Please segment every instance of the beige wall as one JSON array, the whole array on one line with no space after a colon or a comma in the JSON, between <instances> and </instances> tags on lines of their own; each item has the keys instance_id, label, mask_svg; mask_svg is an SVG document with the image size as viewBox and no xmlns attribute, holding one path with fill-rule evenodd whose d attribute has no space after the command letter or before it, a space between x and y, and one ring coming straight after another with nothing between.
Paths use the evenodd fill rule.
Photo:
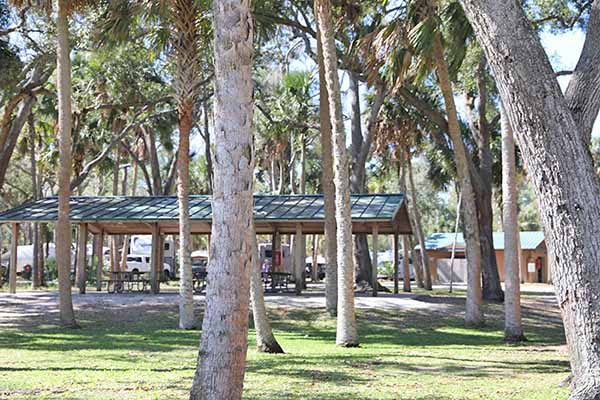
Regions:
<instances>
[{"instance_id":1,"label":"beige wall","mask_svg":"<svg viewBox=\"0 0 600 400\"><path fill-rule=\"evenodd\" d=\"M529 283L538 283L538 272L527 272L528 269L527 264L530 259L532 263L540 256L542 259L542 283L552 283L552 279L547 258L547 254L544 252L532 250L523 250L521 253L521 281ZM438 280L437 265L437 259L451 259L451 253L443 251L429 251L428 253L431 272L434 282ZM504 282L504 251L500 250L496 252L496 258L498 266L498 271L500 276L500 280ZM464 252L457 252L455 258L459 259L464 258Z\"/></svg>"}]
</instances>

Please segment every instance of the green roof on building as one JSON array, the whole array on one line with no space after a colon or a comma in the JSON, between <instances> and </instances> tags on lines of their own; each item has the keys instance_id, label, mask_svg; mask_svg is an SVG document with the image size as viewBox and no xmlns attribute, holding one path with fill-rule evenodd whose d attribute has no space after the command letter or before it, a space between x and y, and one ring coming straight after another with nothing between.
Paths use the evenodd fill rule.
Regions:
<instances>
[{"instance_id":1,"label":"green roof on building","mask_svg":"<svg viewBox=\"0 0 600 400\"><path fill-rule=\"evenodd\" d=\"M454 242L455 234L453 233L435 233L426 238L425 246L427 250L451 250ZM541 231L525 231L520 233L521 250L536 250L544 241L544 233ZM504 232L493 232L493 239L495 250L504 250ZM460 249L466 247L462 233L458 233L456 241L456 247Z\"/></svg>"},{"instance_id":2,"label":"green roof on building","mask_svg":"<svg viewBox=\"0 0 600 400\"><path fill-rule=\"evenodd\" d=\"M179 217L177 196L159 196L137 197L122 196L104 197L71 197L70 206L70 218L72 222L135 221L146 222L177 221ZM324 219L324 200L322 195L254 195L254 213L256 221L312 221ZM396 218L405 198L403 194L356 194L351 196L352 214L353 221L390 221ZM51 222L57 219L58 200L55 196L23 204L10 210L0 213L0 222ZM211 200L210 196L192 195L190 199L190 220L195 221L208 221L212 220Z\"/></svg>"}]
</instances>

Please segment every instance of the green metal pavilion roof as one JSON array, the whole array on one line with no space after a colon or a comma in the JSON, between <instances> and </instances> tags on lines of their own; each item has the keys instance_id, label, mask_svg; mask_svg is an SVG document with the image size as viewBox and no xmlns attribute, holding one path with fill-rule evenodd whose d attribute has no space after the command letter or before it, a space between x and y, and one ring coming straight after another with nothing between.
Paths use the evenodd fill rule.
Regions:
<instances>
[{"instance_id":1,"label":"green metal pavilion roof","mask_svg":"<svg viewBox=\"0 0 600 400\"><path fill-rule=\"evenodd\" d=\"M451 251L455 237L454 233L435 233L426 238L425 246L427 250L447 251ZM541 231L524 231L520 233L520 242L522 250L536 250L544 241L544 233ZM493 241L495 250L504 250L504 232L493 232ZM459 250L464 249L465 245L464 239L462 233L458 233L456 241L456 246Z\"/></svg>"},{"instance_id":2,"label":"green metal pavilion roof","mask_svg":"<svg viewBox=\"0 0 600 400\"><path fill-rule=\"evenodd\" d=\"M161 196L139 197L115 196L113 197L71 197L70 208L70 218L72 222L130 221L146 222L178 221L178 205L176 196ZM324 203L322 195L254 195L254 212L256 221L318 221L324 219ZM391 221L397 217L406 197L402 194L357 194L351 196L352 212L352 221ZM36 201L27 203L7 211L0 213L0 222L52 222L57 220L58 199L54 196ZM190 199L190 217L192 221L211 221L211 196L192 195Z\"/></svg>"}]
</instances>

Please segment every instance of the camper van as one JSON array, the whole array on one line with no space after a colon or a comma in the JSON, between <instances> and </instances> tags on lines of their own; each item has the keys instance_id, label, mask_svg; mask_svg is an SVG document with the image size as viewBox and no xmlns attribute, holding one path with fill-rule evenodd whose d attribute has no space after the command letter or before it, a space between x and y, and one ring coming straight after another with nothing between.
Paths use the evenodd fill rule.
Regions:
<instances>
[{"instance_id":1,"label":"camper van","mask_svg":"<svg viewBox=\"0 0 600 400\"><path fill-rule=\"evenodd\" d=\"M17 275L29 279L31 275L33 262L33 245L20 245L17 249ZM11 254L11 250L9 250L0 257L0 262L2 270L2 274L5 274L8 270L10 264ZM43 247L45 252L49 255L45 258L48 260L54 260L56 256L56 249L54 243L49 243L48 245ZM72 254L71 261L74 262L74 253L72 249Z\"/></svg>"},{"instance_id":2,"label":"camper van","mask_svg":"<svg viewBox=\"0 0 600 400\"><path fill-rule=\"evenodd\" d=\"M126 267L126 271L136 273L143 273L150 272L151 268L151 260L149 255L137 254L128 254L127 257ZM166 263L163 263L163 270L164 276L167 280L171 276L170 265Z\"/></svg>"},{"instance_id":3,"label":"camper van","mask_svg":"<svg viewBox=\"0 0 600 400\"><path fill-rule=\"evenodd\" d=\"M129 260L130 256L136 259L140 257L147 256L148 260L152 249L152 235L133 235L130 239L129 254L127 264L131 264ZM165 238L163 252L164 274L167 279L176 277L176 257L174 241L170 238ZM140 269L139 272L146 272ZM148 264L148 272L149 270L149 262Z\"/></svg>"}]
</instances>

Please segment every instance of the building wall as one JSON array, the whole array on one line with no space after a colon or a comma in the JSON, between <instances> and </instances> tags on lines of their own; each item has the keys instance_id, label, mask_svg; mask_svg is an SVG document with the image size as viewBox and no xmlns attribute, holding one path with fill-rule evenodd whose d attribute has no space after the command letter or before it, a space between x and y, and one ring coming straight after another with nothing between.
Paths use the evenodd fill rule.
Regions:
<instances>
[{"instance_id":1,"label":"building wall","mask_svg":"<svg viewBox=\"0 0 600 400\"><path fill-rule=\"evenodd\" d=\"M534 283L540 282L540 277L542 283L553 283L546 252L534 250L523 250L521 253L520 265L521 263L521 282ZM428 253L431 272L434 282L448 283L451 252L429 251ZM464 256L464 252L456 252L454 266L454 282L466 282L461 278L466 277L466 261ZM496 253L496 257L500 279L504 282L504 251L499 249ZM541 257L541 266L534 272L528 272L528 262L534 262Z\"/></svg>"}]
</instances>

